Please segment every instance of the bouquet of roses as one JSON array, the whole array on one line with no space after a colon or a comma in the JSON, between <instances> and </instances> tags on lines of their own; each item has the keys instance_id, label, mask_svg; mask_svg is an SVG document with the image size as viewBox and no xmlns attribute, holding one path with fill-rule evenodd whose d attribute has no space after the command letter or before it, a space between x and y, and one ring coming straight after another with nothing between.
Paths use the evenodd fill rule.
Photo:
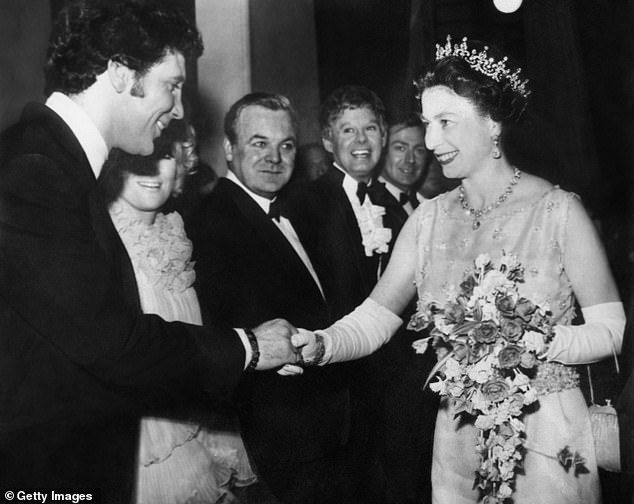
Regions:
<instances>
[{"instance_id":1,"label":"bouquet of roses","mask_svg":"<svg viewBox=\"0 0 634 504\"><path fill-rule=\"evenodd\" d=\"M436 375L438 379L429 385L433 391L454 400L456 414L468 414L475 418L475 427L480 431L476 449L480 457L480 465L476 472L475 482L487 504L507 502L511 501L516 471L521 467L524 453L525 427L522 418L528 406L538 399L530 380L537 370L538 360L554 335L550 312L547 307L541 307L519 294L518 285L524 281L524 270L515 256L503 254L497 268L485 253L477 257L474 268L460 285L459 292L442 306L437 303L419 301L418 310L409 323L409 329L418 330L433 326L429 336L413 343L416 352L423 353L431 344L439 358L425 385Z\"/></svg>"}]
</instances>

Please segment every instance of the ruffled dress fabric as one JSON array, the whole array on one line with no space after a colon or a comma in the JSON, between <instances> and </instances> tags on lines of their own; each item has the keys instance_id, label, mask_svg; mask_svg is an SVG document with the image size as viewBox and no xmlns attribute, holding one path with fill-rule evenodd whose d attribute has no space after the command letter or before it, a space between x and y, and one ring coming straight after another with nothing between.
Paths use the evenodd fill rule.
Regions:
<instances>
[{"instance_id":1,"label":"ruffled dress fabric","mask_svg":"<svg viewBox=\"0 0 634 504\"><path fill-rule=\"evenodd\" d=\"M237 429L226 431L209 431L192 422L185 422L156 418L143 418L141 424L136 500L138 504L225 503L237 502L230 490L232 486L245 486L255 482L256 477L251 469L246 451ZM154 224L148 225L139 220L120 203L115 202L110 209L111 218L129 254L135 273L143 312L156 314L168 321L180 321L198 325L202 323L199 303L193 285L195 278L194 265L191 261L192 245L185 233L182 217L176 212L165 215L158 212Z\"/></svg>"},{"instance_id":2,"label":"ruffled dress fabric","mask_svg":"<svg viewBox=\"0 0 634 504\"><path fill-rule=\"evenodd\" d=\"M550 306L557 324L569 325L574 317L574 296L564 268L565 246L564 235L570 199L576 196L555 187L543 194L526 207L505 213L482 217L479 229L472 229L473 220L469 217L452 215L447 209L449 192L422 203L416 211L418 256L416 282L420 304L424 305L432 301L443 303L456 295L465 273L473 268L473 262L478 255L486 253L498 264L502 252L516 255L525 268L525 283L519 286L522 295L543 306ZM595 504L601 502L598 473L587 404L578 386L578 377L574 368L555 363L547 363L539 369L539 408L523 418L526 425L526 452L523 469L516 479L516 486L512 497L514 504ZM443 399L438 413L435 430L432 471L432 499L435 504L465 504L478 502L479 495L473 486L479 459L475 450L477 433L472 421L455 419L453 403ZM573 453L577 452L585 458L587 473L576 474L573 469L566 471L557 459L558 452L566 446Z\"/></svg>"}]
</instances>

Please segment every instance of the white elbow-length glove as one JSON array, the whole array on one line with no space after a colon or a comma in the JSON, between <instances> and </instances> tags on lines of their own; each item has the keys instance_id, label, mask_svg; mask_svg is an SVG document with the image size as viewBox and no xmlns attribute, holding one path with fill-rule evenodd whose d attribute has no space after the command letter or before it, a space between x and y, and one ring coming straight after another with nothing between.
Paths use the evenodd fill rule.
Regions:
<instances>
[{"instance_id":1,"label":"white elbow-length glove","mask_svg":"<svg viewBox=\"0 0 634 504\"><path fill-rule=\"evenodd\" d=\"M320 365L357 359L370 354L376 350L390 339L402 323L401 318L371 298L368 298L352 312L342 318L326 329L312 332L300 328L298 333L292 337L293 344L301 349L302 355L307 365ZM282 375L294 375L302 373L302 368L296 365L286 364L278 373Z\"/></svg>"},{"instance_id":2,"label":"white elbow-length glove","mask_svg":"<svg viewBox=\"0 0 634 504\"><path fill-rule=\"evenodd\" d=\"M582 308L585 323L577 326L566 326L556 325L555 330L555 335L546 353L547 360L559 362L563 364L585 364L599 361L615 354L620 354L626 318L622 302L609 302Z\"/></svg>"},{"instance_id":3,"label":"white elbow-length glove","mask_svg":"<svg viewBox=\"0 0 634 504\"><path fill-rule=\"evenodd\" d=\"M402 324L402 319L391 311L371 298L368 298L352 312L342 318L326 329L314 331L317 335L323 337L325 349L324 354L317 364L323 364L353 360L369 355L388 341Z\"/></svg>"}]
</instances>

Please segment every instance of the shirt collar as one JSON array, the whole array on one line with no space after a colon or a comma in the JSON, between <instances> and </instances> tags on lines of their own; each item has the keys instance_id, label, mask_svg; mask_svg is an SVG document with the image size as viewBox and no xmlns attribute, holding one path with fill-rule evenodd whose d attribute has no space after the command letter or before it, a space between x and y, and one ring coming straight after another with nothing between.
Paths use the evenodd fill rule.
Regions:
<instances>
[{"instance_id":1,"label":"shirt collar","mask_svg":"<svg viewBox=\"0 0 634 504\"><path fill-rule=\"evenodd\" d=\"M108 156L109 149L103 137L95 125L85 111L65 94L59 92L55 92L50 95L45 104L52 110L59 115L72 131L84 151L96 178L98 177L105 161Z\"/></svg>"},{"instance_id":2,"label":"shirt collar","mask_svg":"<svg viewBox=\"0 0 634 504\"><path fill-rule=\"evenodd\" d=\"M378 177L378 181L385 184L386 189L392 194L396 200L399 200L400 196L400 195L403 191L399 188L390 182L381 175Z\"/></svg>"},{"instance_id":3,"label":"shirt collar","mask_svg":"<svg viewBox=\"0 0 634 504\"><path fill-rule=\"evenodd\" d=\"M400 194L405 192L390 182L384 177L381 174L378 178L378 181L385 184L386 189L392 194L397 201L400 199ZM416 190L415 195L419 202L423 202L425 198L420 194Z\"/></svg>"},{"instance_id":4,"label":"shirt collar","mask_svg":"<svg viewBox=\"0 0 634 504\"><path fill-rule=\"evenodd\" d=\"M233 182L252 198L262 209L268 216L268 214L271 202L275 200L275 198L271 199L266 198L257 194L253 192L244 185L238 178L232 170L228 170L225 176L225 178Z\"/></svg>"},{"instance_id":5,"label":"shirt collar","mask_svg":"<svg viewBox=\"0 0 634 504\"><path fill-rule=\"evenodd\" d=\"M351 203L358 204L358 198L356 194L359 182L348 174L348 173L335 162L333 162L333 166L344 174L344 178L342 184L343 189Z\"/></svg>"}]
</instances>

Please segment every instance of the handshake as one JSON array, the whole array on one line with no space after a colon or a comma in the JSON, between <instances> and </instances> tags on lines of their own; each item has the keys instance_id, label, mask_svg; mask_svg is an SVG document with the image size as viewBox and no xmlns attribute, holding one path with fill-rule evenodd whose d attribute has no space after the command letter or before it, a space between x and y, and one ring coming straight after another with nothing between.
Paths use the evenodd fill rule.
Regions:
<instances>
[{"instance_id":1,"label":"handshake","mask_svg":"<svg viewBox=\"0 0 634 504\"><path fill-rule=\"evenodd\" d=\"M323 355L324 347L323 339L312 332L298 329L284 319L273 319L258 326L252 330L257 340L259 353L259 358L255 370L266 370L281 368L278 373L282 375L290 375L301 374L303 366L317 363Z\"/></svg>"}]
</instances>

